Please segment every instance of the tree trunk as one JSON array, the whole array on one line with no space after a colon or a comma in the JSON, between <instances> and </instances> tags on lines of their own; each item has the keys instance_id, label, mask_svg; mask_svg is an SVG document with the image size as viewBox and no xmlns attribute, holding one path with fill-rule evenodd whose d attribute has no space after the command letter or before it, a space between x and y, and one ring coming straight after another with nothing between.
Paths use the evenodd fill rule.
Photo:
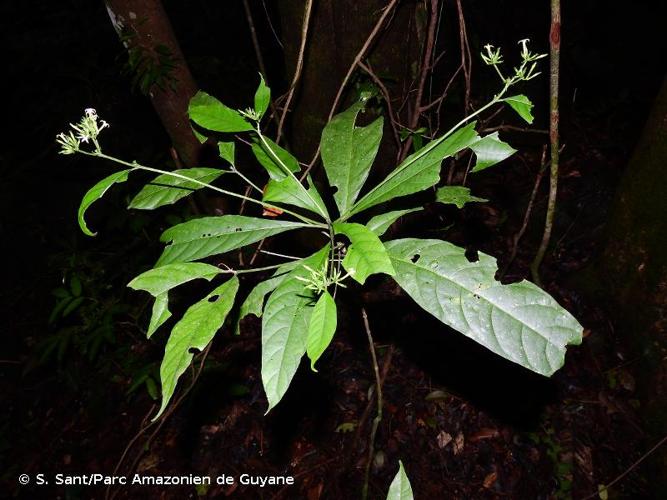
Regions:
<instances>
[{"instance_id":1,"label":"tree trunk","mask_svg":"<svg viewBox=\"0 0 667 500\"><path fill-rule=\"evenodd\" d=\"M608 228L608 243L600 261L598 271L611 310L642 358L644 399L648 426L654 442L663 437L667 429L667 77L660 90L638 144L622 179ZM667 479L664 474L667 469L667 451L664 446L651 461L656 473L651 475L658 498L667 498Z\"/></svg>"},{"instance_id":2,"label":"tree trunk","mask_svg":"<svg viewBox=\"0 0 667 500\"><path fill-rule=\"evenodd\" d=\"M160 0L106 0L107 9L114 27L128 51L129 57L129 68L135 83L150 99L182 162L189 167L196 164L201 146L192 133L187 114L189 100L197 91L197 86L192 76L176 39L171 25Z\"/></svg>"},{"instance_id":3,"label":"tree trunk","mask_svg":"<svg viewBox=\"0 0 667 500\"><path fill-rule=\"evenodd\" d=\"M301 80L298 84L290 118L291 129L299 132L290 136L290 147L297 156L307 161L317 149L321 133L338 90L350 66L367 39L389 0L318 0L313 6ZM370 60L375 73L385 80L390 93L400 106L400 98L407 93L411 82L416 76L415 68L418 64L421 44L418 35L423 33L424 24L415 13L414 3L402 2L390 16L363 60ZM286 75L289 82L296 66L299 49L305 1L278 0L282 35L285 51ZM346 88L348 96L354 88L353 80ZM337 111L343 111L348 102L341 102ZM386 127L385 134L390 132Z\"/></svg>"}]
</instances>

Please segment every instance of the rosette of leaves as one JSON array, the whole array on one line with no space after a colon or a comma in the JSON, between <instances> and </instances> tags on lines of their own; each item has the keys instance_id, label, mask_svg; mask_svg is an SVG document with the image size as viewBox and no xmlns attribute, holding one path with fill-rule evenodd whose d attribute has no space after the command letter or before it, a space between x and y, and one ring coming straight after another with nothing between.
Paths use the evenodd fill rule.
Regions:
<instances>
[{"instance_id":1,"label":"rosette of leaves","mask_svg":"<svg viewBox=\"0 0 667 500\"><path fill-rule=\"evenodd\" d=\"M484 107L410 155L382 180L371 188L365 185L382 139L383 119L379 117L362 126L357 122L365 107L361 101L334 117L323 131L321 141L322 162L328 183L335 190L330 204L308 177L300 182L300 164L294 156L261 133L260 122L269 105L270 93L262 78L255 96L254 107L244 111L233 110L202 91L192 99L188 113L203 140L215 134L246 133L254 156L266 172L265 188L257 190L256 204L271 208L267 216L224 215L199 217L166 229L160 240L166 245L155 267L136 277L128 286L150 293L155 299L148 330L149 337L169 319L168 294L174 288L195 279L211 280L211 291L191 305L171 329L161 367L162 403L158 416L164 411L182 374L192 362L193 350L204 350L224 324L234 306L239 285L236 272L251 272L251 268L230 272L205 261L281 233L297 231L326 231L331 242L310 256L272 266L274 274L254 287L240 305L239 318L252 314L262 318L261 375L270 410L282 400L304 356L309 358L312 369L335 335L337 321L336 290L348 278L363 285L369 276L380 273L394 280L425 311L495 353L534 372L548 377L563 365L566 345L581 343L582 326L547 293L528 281L503 285L494 278L497 268L494 257L481 253L474 263L466 258L464 249L443 240L409 238L386 241L384 235L393 222L407 213L422 210L419 206L406 210L388 210L369 218L364 215L368 210L437 186L443 160L469 149L477 157L471 171L475 173L498 164L516 152L495 133L480 137L471 118L488 107L505 101L526 120L532 119L530 101L524 96L504 97L508 85ZM234 142L219 142L220 156L232 170L194 168L159 174L129 204L134 209L152 209L175 202L201 188L226 181L225 171L240 174L235 164ZM132 162L131 168L113 174L94 186L85 196L78 216L83 231L92 235L84 220L84 211L112 185L126 180L130 172L141 168ZM486 202L459 185L437 188L435 201L454 204L459 208L470 202Z\"/></svg>"}]
</instances>

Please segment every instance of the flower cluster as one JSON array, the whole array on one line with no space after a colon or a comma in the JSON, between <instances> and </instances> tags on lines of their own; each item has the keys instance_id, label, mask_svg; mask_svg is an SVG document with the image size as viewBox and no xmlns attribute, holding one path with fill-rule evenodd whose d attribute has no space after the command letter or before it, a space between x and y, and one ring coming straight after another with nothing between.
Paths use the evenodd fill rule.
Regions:
<instances>
[{"instance_id":1,"label":"flower cluster","mask_svg":"<svg viewBox=\"0 0 667 500\"><path fill-rule=\"evenodd\" d=\"M505 77L501 71L500 66L503 62L500 48L496 48L490 44L485 45L481 57L485 64L493 67L499 75L502 81L508 86L521 81L527 81L533 79L541 73L535 71L537 66L536 61L545 57L547 54L531 53L527 45L530 39L523 39L518 42L521 47L521 54L522 62L520 66L514 68L514 75L511 77Z\"/></svg>"},{"instance_id":2,"label":"flower cluster","mask_svg":"<svg viewBox=\"0 0 667 500\"><path fill-rule=\"evenodd\" d=\"M81 143L87 143L92 142L95 148L95 152L101 151L97 138L102 130L110 126L105 120L100 120L95 109L89 108L84 110L84 115L77 124L69 124L72 130L56 135L56 142L61 146L60 154L73 154L80 151Z\"/></svg>"},{"instance_id":3,"label":"flower cluster","mask_svg":"<svg viewBox=\"0 0 667 500\"><path fill-rule=\"evenodd\" d=\"M310 277L304 277L296 276L295 278L300 281L306 283L305 287L318 293L322 293L327 290L330 286L335 285L344 288L346 286L341 282L355 273L354 269L350 268L348 273L343 275L339 269L335 269L329 274L329 263L328 259L320 270L315 270L305 264L304 266L310 273Z\"/></svg>"}]
</instances>

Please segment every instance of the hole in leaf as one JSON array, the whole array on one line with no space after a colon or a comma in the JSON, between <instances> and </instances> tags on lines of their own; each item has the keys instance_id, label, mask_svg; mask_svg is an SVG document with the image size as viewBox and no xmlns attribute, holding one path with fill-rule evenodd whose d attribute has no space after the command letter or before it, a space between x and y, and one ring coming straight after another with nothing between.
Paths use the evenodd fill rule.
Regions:
<instances>
[{"instance_id":1,"label":"hole in leaf","mask_svg":"<svg viewBox=\"0 0 667 500\"><path fill-rule=\"evenodd\" d=\"M238 227L234 229L236 230L234 231L238 232L242 231L242 228Z\"/></svg>"},{"instance_id":2,"label":"hole in leaf","mask_svg":"<svg viewBox=\"0 0 667 500\"><path fill-rule=\"evenodd\" d=\"M411 260L412 263L417 263L417 262L421 256L418 254L416 254L412 256L410 260Z\"/></svg>"},{"instance_id":3,"label":"hole in leaf","mask_svg":"<svg viewBox=\"0 0 667 500\"><path fill-rule=\"evenodd\" d=\"M207 299L210 303L216 302L219 298L219 294L218 296L217 294L212 296Z\"/></svg>"},{"instance_id":4,"label":"hole in leaf","mask_svg":"<svg viewBox=\"0 0 667 500\"><path fill-rule=\"evenodd\" d=\"M466 259L471 262L475 262L479 261L479 257L478 253L476 249L466 249L465 254Z\"/></svg>"}]
</instances>

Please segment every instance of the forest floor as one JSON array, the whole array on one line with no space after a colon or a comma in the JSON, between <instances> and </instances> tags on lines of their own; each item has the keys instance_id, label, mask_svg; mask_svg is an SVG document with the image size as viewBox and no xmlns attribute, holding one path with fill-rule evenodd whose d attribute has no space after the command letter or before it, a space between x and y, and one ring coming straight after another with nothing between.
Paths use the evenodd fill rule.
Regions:
<instances>
[{"instance_id":1,"label":"forest floor","mask_svg":"<svg viewBox=\"0 0 667 500\"><path fill-rule=\"evenodd\" d=\"M3 497L84 499L91 498L181 498L346 499L358 497L363 482L369 432L376 411L372 367L359 307L366 306L377 345L385 405L371 468L370 498L383 498L400 459L404 464L417 498L488 499L585 499L625 470L648 448L642 428L637 368L641 360L626 347L604 309L580 277L600 249L605 218L624 159L603 136L592 136L594 128L583 126L562 167L558 226L542 274L547 289L586 327L583 345L569 349L565 367L548 380L496 357L425 314L388 282L373 281L371 294L349 291L339 333L314 374L303 365L283 402L267 417L259 370L260 334L257 318L245 319L240 337L227 328L216 339L195 385L167 420L142 432L121 460L124 450L156 410L151 379L160 357L159 346L147 344L137 323L145 321L145 304L132 295L105 320L96 321L114 332L95 349L81 340L76 331L46 325L41 311L53 309L53 299L39 290L53 288L52 275L17 285L12 295L35 300L15 300L12 318L2 327L15 339L10 350L17 357L0 363L0 389L6 409L0 421ZM408 218L396 232L438 235L498 257L502 269L521 225L539 161L539 148L533 148L485 180L475 181L476 194L493 200L487 205L472 206L461 212L431 206L427 217ZM239 484L204 487L147 487L105 488L17 485L18 474L102 473L115 474L180 475L292 475L295 486L258 488ZM80 257L74 265L88 291L98 282L96 296L114 295L105 277L87 273L99 259L118 267L119 280L128 280L127 256L141 254L142 243L133 243L121 254L104 248L71 250ZM539 237L546 195L543 184L528 230L504 279L524 279ZM608 498L648 498L641 467L613 488ZM67 260L68 248L62 248L57 263ZM128 359L138 361L129 370Z\"/></svg>"}]
</instances>

